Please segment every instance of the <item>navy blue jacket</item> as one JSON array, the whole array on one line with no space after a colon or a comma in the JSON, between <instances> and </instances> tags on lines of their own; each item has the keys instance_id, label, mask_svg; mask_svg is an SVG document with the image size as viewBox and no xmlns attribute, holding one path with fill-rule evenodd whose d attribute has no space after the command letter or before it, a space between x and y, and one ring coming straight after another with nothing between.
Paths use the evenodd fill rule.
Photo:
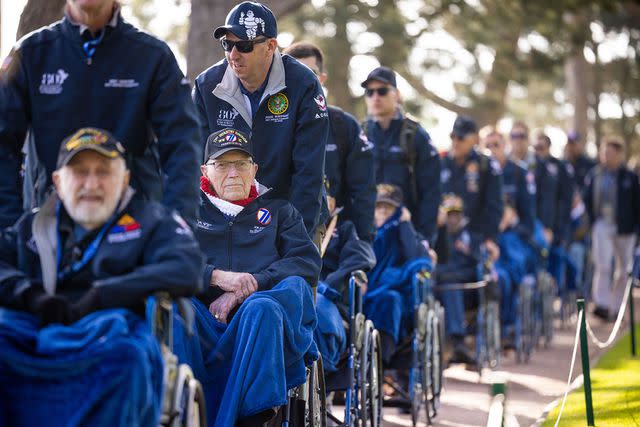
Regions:
<instances>
[{"instance_id":1,"label":"navy blue jacket","mask_svg":"<svg viewBox=\"0 0 640 427\"><path fill-rule=\"evenodd\" d=\"M640 185L638 176L634 172L622 166L617 172L617 191L616 218L617 232L622 235L627 234L640 233ZM598 219L595 211L595 195L594 184L598 181L597 177L602 173L602 166L595 166L587 176L585 180L586 184L583 195L586 211L592 224Z\"/></svg>"},{"instance_id":2,"label":"navy blue jacket","mask_svg":"<svg viewBox=\"0 0 640 427\"><path fill-rule=\"evenodd\" d=\"M443 157L441 180L444 195L451 193L457 195L463 199L464 205L464 215L469 221L467 227L473 238L484 240L489 239L496 241L499 226L503 212L502 185L502 173L500 167L496 161L483 154L479 153L473 148L461 166L457 164L449 153Z\"/></svg>"},{"instance_id":3,"label":"navy blue jacket","mask_svg":"<svg viewBox=\"0 0 640 427\"><path fill-rule=\"evenodd\" d=\"M588 174L597 164L596 160L581 153L577 158L575 162L569 162L573 168L576 187L576 191L582 193L586 185L586 178Z\"/></svg>"},{"instance_id":4,"label":"navy blue jacket","mask_svg":"<svg viewBox=\"0 0 640 427\"><path fill-rule=\"evenodd\" d=\"M406 205L412 214L412 221L419 232L432 243L436 235L437 214L441 199L440 173L441 165L437 150L432 145L430 135L419 125L415 137L416 161L415 172L417 200L413 200L408 161L407 155L400 145L400 135L404 117L399 111L397 117L391 121L390 127L385 130L372 118L368 119L365 124L368 139L374 144L374 152L376 183L388 183L396 185L402 189Z\"/></svg>"},{"instance_id":5,"label":"navy blue jacket","mask_svg":"<svg viewBox=\"0 0 640 427\"><path fill-rule=\"evenodd\" d=\"M325 171L329 184L329 194L336 199L336 206L343 206L344 210L340 216L340 221L347 220L352 221L359 236L366 241L373 241L375 230L373 220L376 196L375 175L373 165L373 145L368 140L356 119L351 115L336 107L329 106L331 129L330 139L326 147L326 158Z\"/></svg>"},{"instance_id":6,"label":"navy blue jacket","mask_svg":"<svg viewBox=\"0 0 640 427\"><path fill-rule=\"evenodd\" d=\"M316 286L321 267L321 259L317 249L310 239L300 215L290 202L278 199L270 199L261 195L250 203L234 218L225 216L218 207L214 206L205 194L201 192L200 211L196 236L206 257L206 265L203 271L204 284L210 284L212 272L216 269L227 271L252 273L258 283L259 290L268 290L287 277L294 276L302 277L312 286ZM223 293L220 289L209 286L206 298L210 301Z\"/></svg>"},{"instance_id":7,"label":"navy blue jacket","mask_svg":"<svg viewBox=\"0 0 640 427\"><path fill-rule=\"evenodd\" d=\"M347 286L351 273L357 270L361 270L367 273L375 266L376 260L374 252L371 244L359 238L355 228L354 224L349 221L345 221L338 226L334 231L324 256L320 278L325 283L342 294L344 303L348 303Z\"/></svg>"},{"instance_id":8,"label":"navy blue jacket","mask_svg":"<svg viewBox=\"0 0 640 427\"><path fill-rule=\"evenodd\" d=\"M202 156L196 110L189 96L190 87L168 46L163 42L135 28L118 17L116 28L107 26L103 40L97 47L91 61L87 59L79 29L66 18L27 36L20 41L10 55L9 64L3 68L0 89L0 184L0 226L12 226L25 208L29 209L42 203L51 182L51 174L55 167L61 141L80 128L89 126L106 129L122 142L127 151L132 186L137 190L137 196L153 200L162 200L165 205L178 210L188 222L195 223L197 205L198 169ZM27 158L25 195L23 200L19 177L22 161L21 151L27 135Z\"/></svg>"},{"instance_id":9,"label":"navy blue jacket","mask_svg":"<svg viewBox=\"0 0 640 427\"><path fill-rule=\"evenodd\" d=\"M289 200L301 214L308 232L312 234L318 224L324 221L320 214L323 201L323 185L325 150L329 132L329 121L326 103L320 83L310 69L287 55L282 56L277 51L274 56L266 87L255 117L252 116L240 88L240 83L225 59L201 73L196 79L192 95L199 112L203 147L208 135L221 129L231 127L251 135L254 157L259 168L256 179L267 187L274 188L267 197Z\"/></svg>"},{"instance_id":10,"label":"navy blue jacket","mask_svg":"<svg viewBox=\"0 0 640 427\"><path fill-rule=\"evenodd\" d=\"M191 230L181 218L157 202L146 202L132 196L133 190L129 190L121 203L124 208L119 209L106 228L95 255L83 267L60 278L58 274L65 271L74 261L68 257L81 258L101 229L90 232L80 239L74 239L74 245L67 245L72 236L63 232L65 228L73 229L73 224L61 207L60 221L56 214L58 199L54 194L34 213L26 213L11 227L4 229L1 233L0 246L0 305L21 309L25 309L24 293L31 287L41 287L66 297L72 302L76 300L92 287L98 296L95 309L118 307L139 307L146 296L157 291L166 291L176 297L193 295L202 289L201 274L204 260ZM62 251L58 268L56 253L59 244L56 238L57 232L67 250Z\"/></svg>"},{"instance_id":11,"label":"navy blue jacket","mask_svg":"<svg viewBox=\"0 0 640 427\"><path fill-rule=\"evenodd\" d=\"M530 237L533 233L536 210L535 204L536 192L535 177L533 173L528 171L525 166L508 159L505 164L502 170L503 176L503 199L505 203L514 207L519 217L519 222L515 230L521 235L526 238Z\"/></svg>"},{"instance_id":12,"label":"navy blue jacket","mask_svg":"<svg viewBox=\"0 0 640 427\"><path fill-rule=\"evenodd\" d=\"M529 171L535 174L537 194L536 201L537 217L545 228L552 230L554 234L554 245L561 245L567 242L570 233L571 211L574 188L573 173L572 168L565 163L553 157L543 159L530 153L525 160Z\"/></svg>"}]
</instances>

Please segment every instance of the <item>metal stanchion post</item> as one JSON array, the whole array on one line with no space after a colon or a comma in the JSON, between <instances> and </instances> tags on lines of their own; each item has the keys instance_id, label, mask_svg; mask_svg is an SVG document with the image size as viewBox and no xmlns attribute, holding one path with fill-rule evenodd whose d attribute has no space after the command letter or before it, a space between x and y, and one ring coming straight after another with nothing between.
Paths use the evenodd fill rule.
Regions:
<instances>
[{"instance_id":1,"label":"metal stanchion post","mask_svg":"<svg viewBox=\"0 0 640 427\"><path fill-rule=\"evenodd\" d=\"M580 328L580 334L581 354L583 373L587 422L590 427L595 426L592 399L592 395L590 373L588 346L586 327L586 316L584 299L578 299L577 304L578 310L583 312Z\"/></svg>"},{"instance_id":2,"label":"metal stanchion post","mask_svg":"<svg viewBox=\"0 0 640 427\"><path fill-rule=\"evenodd\" d=\"M632 275L629 279L631 281L631 285L629 288L629 315L630 321L631 343L631 354L633 357L637 356L636 344L635 327L634 304L633 294L634 284L634 280Z\"/></svg>"}]
</instances>

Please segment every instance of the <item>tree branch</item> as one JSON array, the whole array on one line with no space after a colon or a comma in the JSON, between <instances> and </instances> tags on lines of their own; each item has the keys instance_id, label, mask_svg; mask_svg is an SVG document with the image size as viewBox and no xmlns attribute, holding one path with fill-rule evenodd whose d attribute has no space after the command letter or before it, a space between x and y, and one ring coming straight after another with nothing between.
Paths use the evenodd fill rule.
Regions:
<instances>
[{"instance_id":1,"label":"tree branch","mask_svg":"<svg viewBox=\"0 0 640 427\"><path fill-rule=\"evenodd\" d=\"M453 102L447 100L439 96L427 88L421 80L410 73L405 69L403 73L399 73L419 94L438 105L459 115L471 115L471 109L459 105Z\"/></svg>"}]
</instances>

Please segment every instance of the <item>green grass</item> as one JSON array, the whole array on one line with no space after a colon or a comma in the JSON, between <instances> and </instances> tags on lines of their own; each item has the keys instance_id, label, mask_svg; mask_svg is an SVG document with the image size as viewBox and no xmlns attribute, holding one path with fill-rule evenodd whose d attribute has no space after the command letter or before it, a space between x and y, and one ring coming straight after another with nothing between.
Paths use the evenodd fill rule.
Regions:
<instances>
[{"instance_id":1,"label":"green grass","mask_svg":"<svg viewBox=\"0 0 640 427\"><path fill-rule=\"evenodd\" d=\"M597 366L591 368L592 391L595 423L597 427L609 427L640 426L640 357L632 358L630 350L630 336L628 332L616 345L601 358ZM583 387L573 392L568 396L559 426L587 426L584 393ZM543 427L553 427L557 418L560 404L558 404L544 422ZM640 326L636 326L636 343L640 355ZM578 348L576 364L580 364L580 353Z\"/></svg>"}]
</instances>

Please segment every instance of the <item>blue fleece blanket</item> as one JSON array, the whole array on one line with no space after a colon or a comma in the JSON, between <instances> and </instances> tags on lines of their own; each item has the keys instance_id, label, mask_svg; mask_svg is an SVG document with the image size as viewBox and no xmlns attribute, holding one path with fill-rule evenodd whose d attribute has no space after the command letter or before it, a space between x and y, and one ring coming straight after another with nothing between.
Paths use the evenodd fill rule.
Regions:
<instances>
[{"instance_id":1,"label":"blue fleece blanket","mask_svg":"<svg viewBox=\"0 0 640 427\"><path fill-rule=\"evenodd\" d=\"M364 311L367 318L372 320L376 328L392 336L396 344L412 331L414 307L414 283L416 273L422 270L432 271L432 262L426 258L417 258L407 262L403 265L398 267L388 267L374 277L378 279L374 281L370 278L368 290L364 298Z\"/></svg>"},{"instance_id":2,"label":"blue fleece blanket","mask_svg":"<svg viewBox=\"0 0 640 427\"><path fill-rule=\"evenodd\" d=\"M53 325L40 329L36 318L29 314L0 308L0 426L123 426L143 426L154 427L158 425L161 405L163 366L160 350L145 321L131 312L119 309L98 311L69 326Z\"/></svg>"},{"instance_id":3,"label":"blue fleece blanket","mask_svg":"<svg viewBox=\"0 0 640 427\"><path fill-rule=\"evenodd\" d=\"M306 376L305 365L319 356L313 340L313 334L317 321L311 290L308 284L300 277L291 277L282 281L271 290L256 292L244 302L228 325L218 322L198 299L192 299L196 313L195 334L189 338L178 318L174 322L174 351L182 362L190 364L195 375L203 384L206 397L208 426L231 427L240 419L286 403L287 390L305 382Z\"/></svg>"},{"instance_id":4,"label":"blue fleece blanket","mask_svg":"<svg viewBox=\"0 0 640 427\"><path fill-rule=\"evenodd\" d=\"M318 319L318 325L314 332L314 338L320 353L322 356L324 371L329 373L337 371L337 366L340 360L341 355L346 352L347 337L342 318L338 309L335 303L340 301L341 297L339 292L322 282L318 284L316 299L316 308Z\"/></svg>"}]
</instances>

